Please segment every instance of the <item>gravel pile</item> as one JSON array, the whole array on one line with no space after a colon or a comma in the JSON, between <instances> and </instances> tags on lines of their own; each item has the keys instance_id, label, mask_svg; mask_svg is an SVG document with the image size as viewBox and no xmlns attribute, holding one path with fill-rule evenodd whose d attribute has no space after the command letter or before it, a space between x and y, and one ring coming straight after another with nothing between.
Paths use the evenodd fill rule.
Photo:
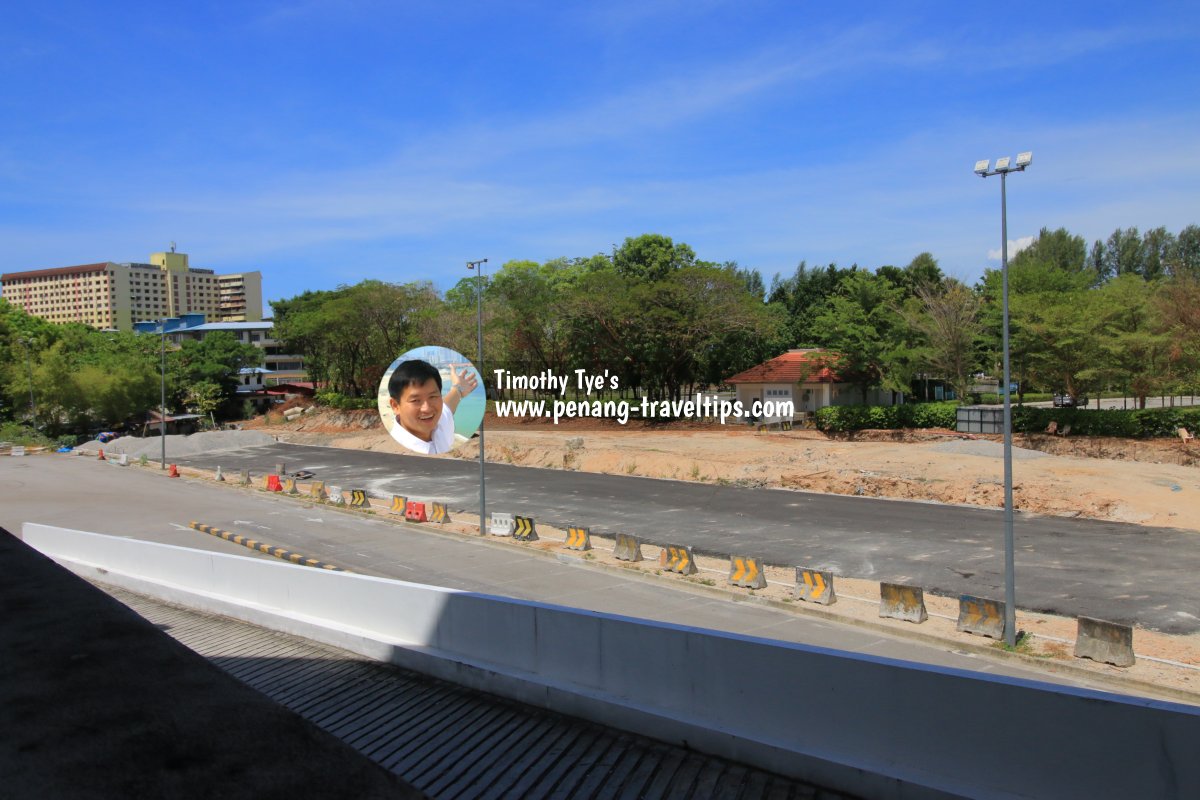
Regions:
<instances>
[{"instance_id":1,"label":"gravel pile","mask_svg":"<svg viewBox=\"0 0 1200 800\"><path fill-rule=\"evenodd\" d=\"M1003 443L984 440L954 440L943 442L933 445L930 449L936 452L1002 458L1003 454ZM1023 460L1047 457L1049 454L1040 451L1016 447L1014 446L1012 450L1014 460Z\"/></svg>"},{"instance_id":2,"label":"gravel pile","mask_svg":"<svg viewBox=\"0 0 1200 800\"><path fill-rule=\"evenodd\" d=\"M189 435L167 435L166 440L166 452L168 459L189 457L220 451L267 445L276 443L275 437L260 431L210 431ZM92 455L103 449L106 454L124 454L136 459L143 455L152 459L159 459L162 449L162 443L159 437L142 438L127 436L103 443L93 439L75 449Z\"/></svg>"}]
</instances>

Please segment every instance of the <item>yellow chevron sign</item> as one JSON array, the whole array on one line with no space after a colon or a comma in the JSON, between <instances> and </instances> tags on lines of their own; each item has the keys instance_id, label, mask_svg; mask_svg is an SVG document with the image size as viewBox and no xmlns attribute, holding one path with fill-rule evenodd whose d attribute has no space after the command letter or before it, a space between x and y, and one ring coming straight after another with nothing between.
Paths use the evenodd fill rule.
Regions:
<instances>
[{"instance_id":1,"label":"yellow chevron sign","mask_svg":"<svg viewBox=\"0 0 1200 800\"><path fill-rule=\"evenodd\" d=\"M767 584L761 563L758 559L741 556L731 556L729 582L736 586L756 589L765 588Z\"/></svg>"},{"instance_id":2,"label":"yellow chevron sign","mask_svg":"<svg viewBox=\"0 0 1200 800\"><path fill-rule=\"evenodd\" d=\"M568 549L584 551L592 549L590 538L590 531L586 527L576 526L568 526L565 544Z\"/></svg>"},{"instance_id":3,"label":"yellow chevron sign","mask_svg":"<svg viewBox=\"0 0 1200 800\"><path fill-rule=\"evenodd\" d=\"M435 502L432 505L432 510L429 516L429 520L436 523L444 524L450 520L447 509L446 504Z\"/></svg>"},{"instance_id":4,"label":"yellow chevron sign","mask_svg":"<svg viewBox=\"0 0 1200 800\"><path fill-rule=\"evenodd\" d=\"M393 494L392 503L389 510L396 513L404 514L406 510L408 500L407 497Z\"/></svg>"},{"instance_id":5,"label":"yellow chevron sign","mask_svg":"<svg viewBox=\"0 0 1200 800\"><path fill-rule=\"evenodd\" d=\"M668 545L666 549L667 559L666 568L670 571L685 575L694 574L697 570L690 547Z\"/></svg>"},{"instance_id":6,"label":"yellow chevron sign","mask_svg":"<svg viewBox=\"0 0 1200 800\"><path fill-rule=\"evenodd\" d=\"M369 508L369 502L365 491L360 489L352 489L350 495L349 506L355 508Z\"/></svg>"},{"instance_id":7,"label":"yellow chevron sign","mask_svg":"<svg viewBox=\"0 0 1200 800\"><path fill-rule=\"evenodd\" d=\"M833 577L832 572L796 567L797 599L827 605L833 604L836 600L833 583Z\"/></svg>"},{"instance_id":8,"label":"yellow chevron sign","mask_svg":"<svg viewBox=\"0 0 1200 800\"><path fill-rule=\"evenodd\" d=\"M514 515L514 527L512 536L515 540L522 541L535 541L539 539L536 529L535 520L531 517L527 517Z\"/></svg>"}]
</instances>

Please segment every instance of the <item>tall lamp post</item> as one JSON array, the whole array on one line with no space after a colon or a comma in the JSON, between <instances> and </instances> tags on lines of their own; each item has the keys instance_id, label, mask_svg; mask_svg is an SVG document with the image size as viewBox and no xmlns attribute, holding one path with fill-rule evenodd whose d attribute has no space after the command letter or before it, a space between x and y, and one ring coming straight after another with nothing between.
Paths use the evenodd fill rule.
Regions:
<instances>
[{"instance_id":1,"label":"tall lamp post","mask_svg":"<svg viewBox=\"0 0 1200 800\"><path fill-rule=\"evenodd\" d=\"M36 408L31 360L31 347L34 340L27 338L20 338L19 340L25 349L27 358L27 364L30 392L30 422L36 431Z\"/></svg>"},{"instance_id":2,"label":"tall lamp post","mask_svg":"<svg viewBox=\"0 0 1200 800\"><path fill-rule=\"evenodd\" d=\"M165 418L165 328L166 318L159 319L160 345L160 388L161 392L160 399L160 435L161 453L160 470L166 470L165 439L166 435Z\"/></svg>"},{"instance_id":3,"label":"tall lamp post","mask_svg":"<svg viewBox=\"0 0 1200 800\"><path fill-rule=\"evenodd\" d=\"M1010 361L1009 290L1008 281L1006 197L1006 177L1008 173L1024 171L1032 162L1032 152L1019 153L1014 165L1009 157L998 158L994 167L990 169L989 160L976 161L974 172L982 178L999 175L1001 179L1002 225L1002 298L1003 320L1003 382L1004 387L1003 424L1005 571L1005 642L1011 647L1015 647L1016 641L1015 606L1015 572L1012 455L1011 384Z\"/></svg>"},{"instance_id":4,"label":"tall lamp post","mask_svg":"<svg viewBox=\"0 0 1200 800\"><path fill-rule=\"evenodd\" d=\"M485 403L484 410L484 416L481 420L479 430L480 497L480 536L487 535L486 516L485 473L484 419L486 415L486 386L483 381L484 359L482 315L482 301L484 288L483 281L483 265L489 260L485 258L480 260L467 262L467 269L476 271L477 306L478 366L481 384L484 388Z\"/></svg>"}]
</instances>

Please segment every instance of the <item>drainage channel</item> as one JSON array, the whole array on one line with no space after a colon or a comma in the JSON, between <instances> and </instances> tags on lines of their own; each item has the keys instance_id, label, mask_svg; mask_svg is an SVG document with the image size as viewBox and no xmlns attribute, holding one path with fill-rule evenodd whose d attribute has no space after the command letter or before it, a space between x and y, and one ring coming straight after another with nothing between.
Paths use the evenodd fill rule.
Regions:
<instances>
[{"instance_id":1,"label":"drainage channel","mask_svg":"<svg viewBox=\"0 0 1200 800\"><path fill-rule=\"evenodd\" d=\"M468 689L315 642L227 618L186 609L117 588L100 587L188 647L237 678L334 735L437 800L461 798L728 798L732 800L841 800L844 795L742 765Z\"/></svg>"}]
</instances>

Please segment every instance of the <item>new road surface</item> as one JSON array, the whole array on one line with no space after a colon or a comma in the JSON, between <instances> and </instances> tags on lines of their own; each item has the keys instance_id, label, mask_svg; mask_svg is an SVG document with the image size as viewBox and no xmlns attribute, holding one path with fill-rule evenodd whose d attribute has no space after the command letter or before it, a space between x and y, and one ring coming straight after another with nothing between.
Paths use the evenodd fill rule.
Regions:
<instances>
[{"instance_id":1,"label":"new road surface","mask_svg":"<svg viewBox=\"0 0 1200 800\"><path fill-rule=\"evenodd\" d=\"M915 584L949 596L964 593L1004 599L1003 514L997 510L771 489L744 488L679 481L488 464L486 493L489 510L529 515L554 526L584 525L599 533L631 533L653 543L692 545L701 553L755 555L774 565L817 567L845 576ZM1017 603L1023 608L1068 616L1087 615L1177 634L1200 631L1200 533L1101 521L1018 514L1015 525ZM319 480L386 498L394 494L448 503L451 509L478 513L479 469L475 462L279 443L179 460L179 464L206 469L247 470L262 477L282 461L288 471L309 470Z\"/></svg>"}]
</instances>

